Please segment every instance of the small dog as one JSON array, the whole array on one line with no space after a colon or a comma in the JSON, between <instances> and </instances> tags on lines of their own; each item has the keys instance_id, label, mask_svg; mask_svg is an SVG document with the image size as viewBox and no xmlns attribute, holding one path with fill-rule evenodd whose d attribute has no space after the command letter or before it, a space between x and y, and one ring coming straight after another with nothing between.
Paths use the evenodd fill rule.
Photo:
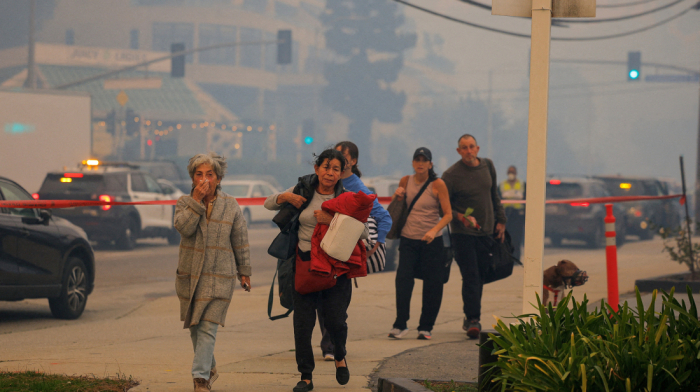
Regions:
<instances>
[{"instance_id":1,"label":"small dog","mask_svg":"<svg viewBox=\"0 0 700 392\"><path fill-rule=\"evenodd\" d=\"M559 300L565 296L564 290L585 284L589 278L586 272L581 270L572 262L568 260L561 260L554 266L550 267L543 272L543 289L542 303L546 305L551 302L553 306L557 306ZM553 299L550 301L550 291L553 295Z\"/></svg>"}]
</instances>

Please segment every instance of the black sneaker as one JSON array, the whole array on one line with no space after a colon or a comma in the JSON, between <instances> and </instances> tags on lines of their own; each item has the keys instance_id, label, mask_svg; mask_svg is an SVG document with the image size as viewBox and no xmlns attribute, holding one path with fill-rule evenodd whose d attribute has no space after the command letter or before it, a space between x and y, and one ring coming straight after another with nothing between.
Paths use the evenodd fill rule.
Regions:
<instances>
[{"instance_id":1,"label":"black sneaker","mask_svg":"<svg viewBox=\"0 0 700 392\"><path fill-rule=\"evenodd\" d=\"M467 336L471 339L476 339L478 338L481 331L481 324L480 324L478 319L466 321L466 318L462 329L466 330Z\"/></svg>"}]
</instances>

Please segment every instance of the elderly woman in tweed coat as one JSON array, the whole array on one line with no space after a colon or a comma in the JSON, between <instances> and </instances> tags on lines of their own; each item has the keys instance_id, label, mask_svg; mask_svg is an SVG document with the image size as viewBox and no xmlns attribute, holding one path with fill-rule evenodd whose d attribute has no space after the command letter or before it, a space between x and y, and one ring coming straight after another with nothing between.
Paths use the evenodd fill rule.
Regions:
<instances>
[{"instance_id":1,"label":"elderly woman in tweed coat","mask_svg":"<svg viewBox=\"0 0 700 392\"><path fill-rule=\"evenodd\" d=\"M180 316L185 328L189 328L194 350L194 357L192 370L195 392L209 391L218 374L213 353L218 325L224 326L227 311L232 297L236 274L244 289L250 292L250 278L251 272L248 237L246 222L238 204L234 198L222 192L219 184L225 174L226 162L224 158L213 153L196 155L189 160L188 171L193 181L192 194L180 197L175 208L174 225L181 235L176 284L176 292L180 302Z\"/></svg>"}]
</instances>

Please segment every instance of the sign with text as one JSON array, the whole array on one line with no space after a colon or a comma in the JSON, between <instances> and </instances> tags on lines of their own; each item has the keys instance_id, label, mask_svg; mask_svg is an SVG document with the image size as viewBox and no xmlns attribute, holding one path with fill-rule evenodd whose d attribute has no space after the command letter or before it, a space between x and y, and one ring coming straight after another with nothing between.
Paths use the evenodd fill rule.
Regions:
<instances>
[{"instance_id":1,"label":"sign with text","mask_svg":"<svg viewBox=\"0 0 700 392\"><path fill-rule=\"evenodd\" d=\"M119 68L162 57L169 53L164 52L155 52L142 50L120 49L93 47L87 47L68 45L61 45L40 43L36 43L35 54L37 64L46 64L76 66L91 66L115 68ZM163 72L170 72L170 60L163 61L151 64L147 67L150 71Z\"/></svg>"}]
</instances>

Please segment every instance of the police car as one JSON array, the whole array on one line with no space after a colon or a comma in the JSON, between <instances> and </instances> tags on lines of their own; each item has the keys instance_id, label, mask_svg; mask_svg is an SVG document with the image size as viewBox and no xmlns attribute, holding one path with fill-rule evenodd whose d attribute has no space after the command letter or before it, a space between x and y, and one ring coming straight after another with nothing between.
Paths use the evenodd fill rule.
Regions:
<instances>
[{"instance_id":1,"label":"police car","mask_svg":"<svg viewBox=\"0 0 700 392\"><path fill-rule=\"evenodd\" d=\"M172 200L176 195L164 188L149 174L140 170L138 166L120 162L102 163L96 160L86 160L73 171L66 170L48 173L38 193L33 195L34 199L51 200L94 200L123 202ZM111 206L107 205L56 209L54 214L70 221L84 230L91 241L96 241L99 246L109 246L113 240L119 249L128 250L133 249L137 238L165 237L171 245L179 244L180 236L173 226L174 205L143 205Z\"/></svg>"}]
</instances>

